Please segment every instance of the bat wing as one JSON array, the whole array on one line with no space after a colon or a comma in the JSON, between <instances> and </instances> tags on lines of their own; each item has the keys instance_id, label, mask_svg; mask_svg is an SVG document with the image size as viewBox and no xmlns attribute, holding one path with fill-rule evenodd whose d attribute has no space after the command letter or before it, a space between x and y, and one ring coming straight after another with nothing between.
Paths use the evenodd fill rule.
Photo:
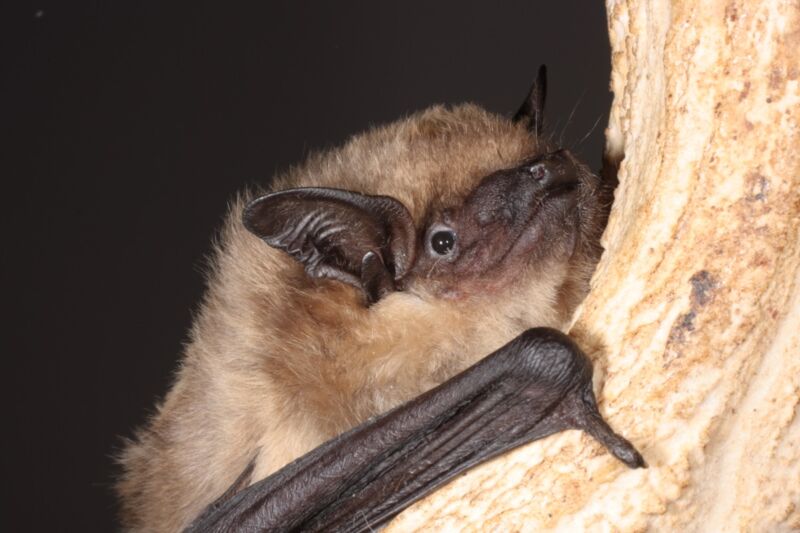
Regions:
<instances>
[{"instance_id":1,"label":"bat wing","mask_svg":"<svg viewBox=\"0 0 800 533\"><path fill-rule=\"evenodd\" d=\"M582 429L602 443L613 455L632 468L646 466L642 457L627 440L613 432L599 414L593 392L591 362L567 335L547 327L529 330L462 373L404 405L372 419L326 443L268 477L231 496L227 495L207 508L187 531L366 531L381 525L410 505L465 470L516 447L566 429Z\"/></svg>"}]
</instances>

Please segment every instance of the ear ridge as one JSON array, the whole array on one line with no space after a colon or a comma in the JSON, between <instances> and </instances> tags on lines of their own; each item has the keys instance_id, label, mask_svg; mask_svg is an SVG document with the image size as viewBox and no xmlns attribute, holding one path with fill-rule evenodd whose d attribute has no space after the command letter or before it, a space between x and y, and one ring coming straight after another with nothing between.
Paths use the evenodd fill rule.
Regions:
<instances>
[{"instance_id":1,"label":"ear ridge","mask_svg":"<svg viewBox=\"0 0 800 533\"><path fill-rule=\"evenodd\" d=\"M543 125L544 117L543 113L546 99L547 85L547 80L546 65L542 64L539 68L535 79L525 99L513 118L513 122L525 122L528 129L538 137L541 135Z\"/></svg>"},{"instance_id":2,"label":"ear ridge","mask_svg":"<svg viewBox=\"0 0 800 533\"><path fill-rule=\"evenodd\" d=\"M242 218L245 227L272 247L282 250L300 262L310 277L335 279L362 289L370 304L396 288L393 282L407 275L415 259L416 233L410 214L402 203L392 197L366 195L346 190L327 188L298 188L271 193L255 199L245 208Z\"/></svg>"}]
</instances>

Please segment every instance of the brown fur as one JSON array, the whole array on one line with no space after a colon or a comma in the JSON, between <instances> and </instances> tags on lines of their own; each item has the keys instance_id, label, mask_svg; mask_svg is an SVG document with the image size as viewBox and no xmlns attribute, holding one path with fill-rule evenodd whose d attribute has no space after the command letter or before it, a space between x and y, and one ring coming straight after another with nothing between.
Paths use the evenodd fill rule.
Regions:
<instances>
[{"instance_id":1,"label":"brown fur","mask_svg":"<svg viewBox=\"0 0 800 533\"><path fill-rule=\"evenodd\" d=\"M604 217L591 209L580 216L591 217L573 259L516 272L514 280L453 300L437 298L420 283L392 293L368 309L359 290L340 282L308 279L300 265L283 253L269 247L243 228L239 218L249 195L234 202L215 255L208 288L174 385L148 426L139 431L120 458L124 472L117 486L122 503L124 525L135 530L179 531L207 505L227 489L253 457L257 457L252 480L259 480L331 437L438 384L534 325L562 327L587 288L588 278L599 254L598 240ZM418 228L433 211L459 202L487 173L513 166L543 149L524 127L468 104L449 110L438 106L353 138L340 149L319 154L274 180L273 190L304 186L334 187L395 197L407 206Z\"/></svg>"}]
</instances>

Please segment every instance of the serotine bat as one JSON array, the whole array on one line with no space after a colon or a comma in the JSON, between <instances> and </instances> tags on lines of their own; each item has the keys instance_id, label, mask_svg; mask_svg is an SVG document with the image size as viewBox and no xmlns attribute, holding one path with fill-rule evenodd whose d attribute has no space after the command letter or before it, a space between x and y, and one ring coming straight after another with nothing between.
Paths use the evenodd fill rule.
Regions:
<instances>
[{"instance_id":1,"label":"serotine bat","mask_svg":"<svg viewBox=\"0 0 800 533\"><path fill-rule=\"evenodd\" d=\"M342 148L318 155L273 181L272 192L256 198L247 194L235 202L220 240L206 298L197 317L176 382L154 419L120 457L125 471L118 485L126 527L150 530L360 530L376 527L461 471L522 444L571 427L588 432L631 468L645 463L629 442L613 432L600 416L592 390L592 364L574 343L560 331L589 287L612 190L568 151L548 143L541 135L545 85L544 68L512 121L470 105L433 108L353 138Z\"/></svg>"}]
</instances>

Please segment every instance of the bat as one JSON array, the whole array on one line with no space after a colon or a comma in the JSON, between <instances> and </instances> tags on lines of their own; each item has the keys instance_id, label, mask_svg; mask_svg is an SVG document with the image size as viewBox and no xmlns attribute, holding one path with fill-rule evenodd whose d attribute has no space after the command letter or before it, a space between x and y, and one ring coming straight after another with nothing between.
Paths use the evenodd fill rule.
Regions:
<instances>
[{"instance_id":1,"label":"bat","mask_svg":"<svg viewBox=\"0 0 800 533\"><path fill-rule=\"evenodd\" d=\"M600 244L613 189L568 152L542 136L546 74L543 66L518 112L510 120L469 104L447 108L440 105L352 138L341 148L311 156L306 163L275 178L270 191L244 194L234 202L216 250L207 293L197 317L175 383L154 418L126 447L120 458L123 472L117 485L124 527L134 530L244 531L360 531L376 528L462 471L523 444L566 429L584 430L630 468L646 466L640 453L601 418L592 389L592 363L574 342L560 331L584 295L601 250Z\"/></svg>"}]
</instances>

